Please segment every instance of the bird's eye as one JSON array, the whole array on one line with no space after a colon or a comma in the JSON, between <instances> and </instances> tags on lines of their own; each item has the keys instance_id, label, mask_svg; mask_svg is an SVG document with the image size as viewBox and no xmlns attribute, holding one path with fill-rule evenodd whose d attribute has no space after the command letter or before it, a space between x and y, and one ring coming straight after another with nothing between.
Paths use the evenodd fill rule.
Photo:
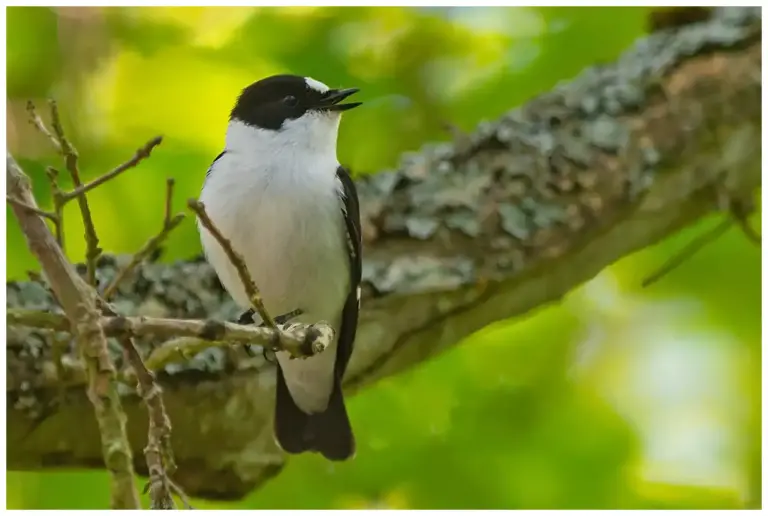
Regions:
<instances>
[{"instance_id":1,"label":"bird's eye","mask_svg":"<svg viewBox=\"0 0 768 516\"><path fill-rule=\"evenodd\" d=\"M298 103L298 99L291 95L287 95L289 96L284 97L283 102L285 105L293 107L297 105Z\"/></svg>"}]
</instances>

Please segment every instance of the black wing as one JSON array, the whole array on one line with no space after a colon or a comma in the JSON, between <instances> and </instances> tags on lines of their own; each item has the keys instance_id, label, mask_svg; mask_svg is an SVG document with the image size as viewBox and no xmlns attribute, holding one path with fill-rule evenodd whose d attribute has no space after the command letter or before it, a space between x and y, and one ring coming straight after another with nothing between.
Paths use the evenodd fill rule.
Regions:
<instances>
[{"instance_id":1,"label":"black wing","mask_svg":"<svg viewBox=\"0 0 768 516\"><path fill-rule=\"evenodd\" d=\"M222 157L223 157L226 152L226 150L220 153L213 161L210 166L206 174L206 180L210 175L216 162Z\"/></svg>"},{"instance_id":2,"label":"black wing","mask_svg":"<svg viewBox=\"0 0 768 516\"><path fill-rule=\"evenodd\" d=\"M344 306L339 334L335 371L338 379L342 379L352 352L357 328L360 305L360 287L362 272L362 260L361 251L362 245L359 203L355 184L344 167L338 166L336 175L343 187L343 213L346 229L348 256L350 268L350 283L349 292Z\"/></svg>"},{"instance_id":3,"label":"black wing","mask_svg":"<svg viewBox=\"0 0 768 516\"><path fill-rule=\"evenodd\" d=\"M287 452L296 454L311 450L318 451L329 460L340 461L349 459L355 452L355 440L344 402L341 383L352 352L357 329L360 299L359 295L362 269L360 219L358 198L354 183L345 169L339 165L336 175L342 186L342 214L345 224L350 280L349 290L343 309L334 368L334 382L328 405L324 412L310 415L303 413L295 404L286 385L282 370L278 365L275 412L275 435L281 447Z\"/></svg>"}]
</instances>

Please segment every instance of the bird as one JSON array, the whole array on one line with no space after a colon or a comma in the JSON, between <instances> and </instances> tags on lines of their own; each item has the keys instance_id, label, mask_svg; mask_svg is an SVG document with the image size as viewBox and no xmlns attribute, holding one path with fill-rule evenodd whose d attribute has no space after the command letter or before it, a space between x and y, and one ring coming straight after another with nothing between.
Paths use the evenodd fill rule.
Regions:
<instances>
[{"instance_id":1,"label":"bird","mask_svg":"<svg viewBox=\"0 0 768 516\"><path fill-rule=\"evenodd\" d=\"M359 198L349 170L337 160L337 138L342 114L363 104L344 101L360 90L356 88L336 89L309 77L285 74L266 77L243 88L229 116L224 149L209 166L199 199L214 225L239 253L260 292L266 311L271 314L300 313L292 321L307 323L328 322L334 329L334 340L326 350L309 358L293 359L286 351L276 351L276 386L273 429L276 442L288 454L315 452L332 461L346 461L355 455L355 440L343 397L342 382L353 349L358 324L361 290L361 235ZM204 254L227 291L256 325L264 323L253 311L238 274L221 245L197 219Z\"/></svg>"}]
</instances>

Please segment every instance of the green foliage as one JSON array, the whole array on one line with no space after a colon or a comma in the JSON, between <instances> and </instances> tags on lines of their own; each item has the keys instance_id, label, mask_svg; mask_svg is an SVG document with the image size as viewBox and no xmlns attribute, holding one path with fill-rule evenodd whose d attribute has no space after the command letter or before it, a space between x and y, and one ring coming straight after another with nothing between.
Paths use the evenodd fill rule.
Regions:
<instances>
[{"instance_id":1,"label":"green foliage","mask_svg":"<svg viewBox=\"0 0 768 516\"><path fill-rule=\"evenodd\" d=\"M759 497L760 375L760 253L734 230L646 292L638 289L641 278L715 221L707 220L658 246L621 261L561 303L515 321L505 321L479 332L456 348L408 372L383 381L352 398L349 406L360 446L356 460L335 466L311 455L292 459L281 475L239 504L197 501L200 508L308 508L382 506L400 508L732 508ZM165 177L177 178L176 210L198 193L207 168L222 146L228 111L242 86L271 73L290 72L314 77L332 85L359 86L366 106L344 117L340 138L340 158L359 174L394 167L401 152L418 149L426 141L447 139L444 121L470 131L482 119L492 119L588 66L613 60L642 34L645 8L165 8L97 8L88 19L95 30L80 30L73 39L57 37L61 24L82 14L51 8L8 8L8 100L12 123L25 142L11 149L32 178L39 203L51 206L44 167L60 163L43 138L24 127L23 102L55 94L64 110L66 126L80 151L82 174L87 181L124 160L153 135L164 134L164 143L138 168L98 189L90 198L103 248L112 252L131 253L161 226ZM108 503L107 475L102 471L8 474L8 508L104 508ZM648 443L667 440L665 432L686 423L693 440L702 432L721 432L727 457L705 439L694 454L657 458ZM724 360L705 367L682 353L668 334L710 335ZM655 342L648 340L639 313L681 299L698 303L692 315L665 309L652 319L671 354L645 355ZM37 268L9 211L7 277L23 278L26 270ZM164 260L186 258L201 252L191 217L168 240ZM682 395L674 383L658 398L659 366L678 367L676 375L694 387L677 412L660 414L659 407ZM69 257L79 262L85 254L77 208L73 202L65 210ZM709 400L713 389L744 410L734 413ZM721 375L702 386L694 380L711 367ZM83 49L104 49L100 59L86 60ZM695 420L685 409L694 401L704 415ZM709 420L728 421L713 430ZM660 466L667 476L649 475ZM711 466L698 472L698 459Z\"/></svg>"},{"instance_id":2,"label":"green foliage","mask_svg":"<svg viewBox=\"0 0 768 516\"><path fill-rule=\"evenodd\" d=\"M7 89L9 97L24 96L36 96L44 93L52 87L59 70L59 51L57 39L57 28L56 15L48 8L33 7L7 8L7 70L8 76Z\"/></svg>"}]
</instances>

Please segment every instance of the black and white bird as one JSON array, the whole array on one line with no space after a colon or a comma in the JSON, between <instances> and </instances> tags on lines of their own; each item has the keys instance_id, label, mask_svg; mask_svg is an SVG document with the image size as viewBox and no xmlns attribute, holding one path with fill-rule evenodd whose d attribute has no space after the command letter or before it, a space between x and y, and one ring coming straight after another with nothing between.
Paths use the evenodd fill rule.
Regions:
<instances>
[{"instance_id":1,"label":"black and white bird","mask_svg":"<svg viewBox=\"0 0 768 516\"><path fill-rule=\"evenodd\" d=\"M200 198L211 220L242 257L259 290L267 310L273 317L301 309L301 314L291 321L313 323L326 320L337 332L333 344L322 353L306 359L291 359L286 352L277 352L277 378L274 429L277 442L289 454L315 450L331 460L346 460L354 455L355 443L340 386L353 349L358 321L361 271L361 237L358 199L353 180L336 159L337 134L342 113L362 103L344 101L358 89L333 89L312 78L279 74L256 82L243 89L230 115L224 151L214 160L207 174ZM198 223L205 255L228 292L241 307L249 309L250 303L235 269L214 237ZM254 323L262 323L254 314Z\"/></svg>"}]
</instances>

